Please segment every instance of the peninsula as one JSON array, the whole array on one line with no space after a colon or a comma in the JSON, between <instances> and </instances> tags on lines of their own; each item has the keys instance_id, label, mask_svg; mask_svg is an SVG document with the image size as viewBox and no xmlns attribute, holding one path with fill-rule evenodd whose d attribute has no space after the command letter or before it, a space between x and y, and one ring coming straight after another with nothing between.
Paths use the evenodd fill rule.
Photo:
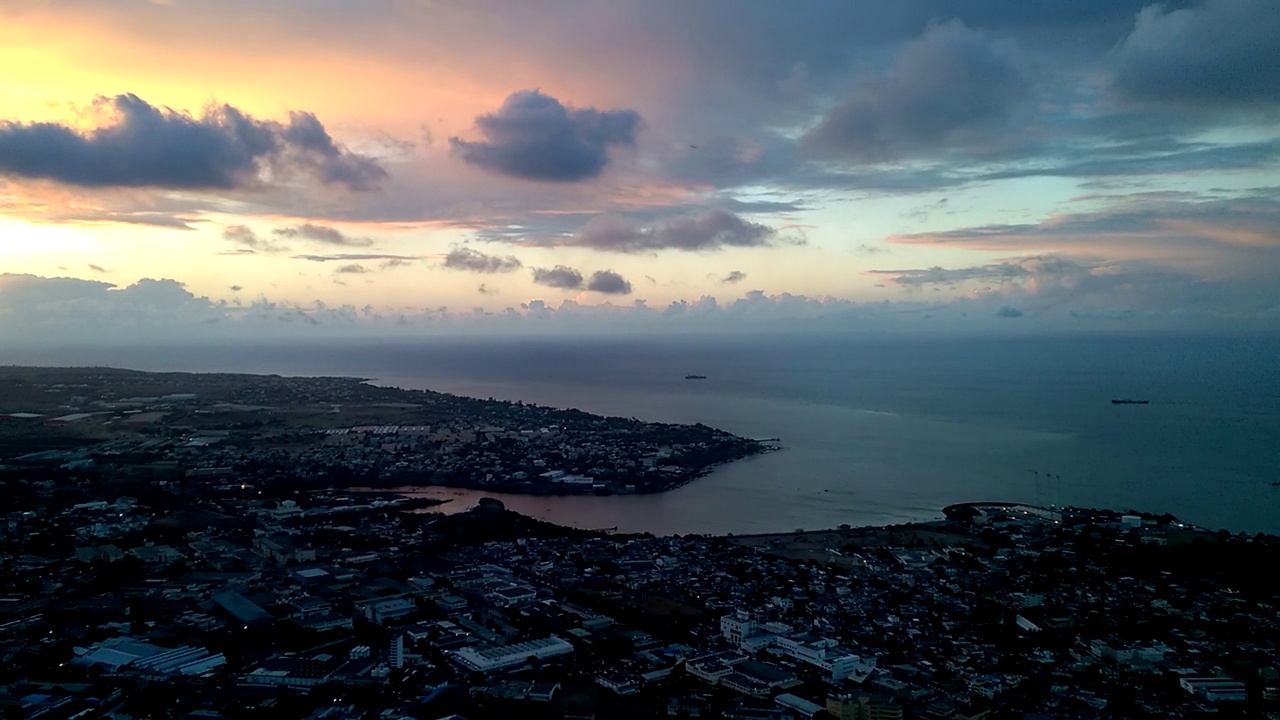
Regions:
<instances>
[{"instance_id":1,"label":"peninsula","mask_svg":"<svg viewBox=\"0 0 1280 720\"><path fill-rule=\"evenodd\" d=\"M701 425L662 424L521 403L378 386L360 378L225 374L150 373L108 368L50 368L0 367L0 463L17 466L92 467L106 474L143 474L166 480L197 478L259 489L369 487L432 485L538 495L655 493L671 489L702 475L715 465L768 451L773 446Z\"/></svg>"}]
</instances>

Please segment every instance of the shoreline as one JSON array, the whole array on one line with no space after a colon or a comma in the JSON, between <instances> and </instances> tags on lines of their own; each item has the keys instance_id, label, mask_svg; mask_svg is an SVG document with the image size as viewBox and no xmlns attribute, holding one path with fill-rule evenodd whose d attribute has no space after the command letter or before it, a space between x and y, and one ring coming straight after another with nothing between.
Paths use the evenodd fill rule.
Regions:
<instances>
[{"instance_id":1,"label":"shoreline","mask_svg":"<svg viewBox=\"0 0 1280 720\"><path fill-rule=\"evenodd\" d=\"M9 414L0 416L0 454L17 462L95 462L122 457L174 463L179 472L255 472L248 482L288 476L288 482L342 487L359 475L361 484L379 487L432 486L540 497L603 496L662 493L687 485L725 464L774 451L776 446L701 423L643 421L634 417L589 412L570 405L529 403L383 384L365 374L284 375L268 373L153 372L90 365L77 367L12 366L0 370L0 379L10 381ZM303 474L286 456L305 451L317 455ZM80 447L75 457L48 455L70 444Z\"/></svg>"}]
</instances>

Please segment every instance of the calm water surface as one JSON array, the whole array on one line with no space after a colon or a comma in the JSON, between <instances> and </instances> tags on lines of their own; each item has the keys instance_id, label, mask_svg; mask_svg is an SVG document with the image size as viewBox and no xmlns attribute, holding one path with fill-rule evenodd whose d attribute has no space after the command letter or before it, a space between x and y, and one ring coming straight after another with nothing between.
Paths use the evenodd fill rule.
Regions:
<instances>
[{"instance_id":1,"label":"calm water surface","mask_svg":"<svg viewBox=\"0 0 1280 720\"><path fill-rule=\"evenodd\" d=\"M663 534L783 531L937 518L944 505L974 499L1086 505L1174 513L1186 521L1213 528L1280 533L1280 451L1280 342L1273 338L1167 337L1109 337L972 339L772 336L743 338L529 339L384 344L78 351L76 364L104 363L137 369L355 375L396 386L522 401L665 422L702 422L740 435L782 439L783 451L720 467L708 476L668 493L645 496L543 498L496 495L512 509L562 524ZM465 509L479 494L429 487L418 492L453 499L445 508ZM1150 405L1112 405L1113 397L1149 399ZM5 362L51 362L50 357L28 354ZM705 381L684 380L690 372L709 376Z\"/></svg>"}]
</instances>

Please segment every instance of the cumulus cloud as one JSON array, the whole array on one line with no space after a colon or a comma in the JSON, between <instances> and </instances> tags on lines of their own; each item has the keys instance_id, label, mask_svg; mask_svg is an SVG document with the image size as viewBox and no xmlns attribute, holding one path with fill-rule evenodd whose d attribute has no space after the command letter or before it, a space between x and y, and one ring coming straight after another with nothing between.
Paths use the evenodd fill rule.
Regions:
<instances>
[{"instance_id":1,"label":"cumulus cloud","mask_svg":"<svg viewBox=\"0 0 1280 720\"><path fill-rule=\"evenodd\" d=\"M1219 328L1225 319L1238 327L1273 328L1280 311L1273 293L1264 297L1239 291L1229 283L1211 283L1185 274L1157 271L1117 272L1110 268L1096 268L1079 287L1057 286L1039 290L1014 285L952 299L919 298L858 304L844 299L754 290L722 302L709 295L654 308L641 301L613 305L612 298L596 304L566 299L554 305L538 298L500 310L355 306L281 302L261 297L249 303L217 301L195 295L174 280L144 279L127 286L89 280L0 274L0 328L8 355L25 346L81 346L262 341L285 338L383 338L394 336L420 339L432 331L479 334L531 329L557 333L590 332L616 333L626 329L656 332L697 332L735 330L842 330L929 331L940 323L996 328L1018 312L1028 319L1007 326L1022 331L1098 328L1121 323L1130 328Z\"/></svg>"},{"instance_id":2,"label":"cumulus cloud","mask_svg":"<svg viewBox=\"0 0 1280 720\"><path fill-rule=\"evenodd\" d=\"M804 138L813 148L860 162L884 162L928 153L962 149L981 155L1002 144L1029 106L1031 95L1029 84L1009 54L983 32L969 28L959 21L931 25L921 37L904 45L883 75L866 78Z\"/></svg>"},{"instance_id":3,"label":"cumulus cloud","mask_svg":"<svg viewBox=\"0 0 1280 720\"><path fill-rule=\"evenodd\" d=\"M447 254L443 264L445 268L488 274L513 272L523 267L523 263L514 256L501 256L489 255L468 247L456 247Z\"/></svg>"},{"instance_id":4,"label":"cumulus cloud","mask_svg":"<svg viewBox=\"0 0 1280 720\"><path fill-rule=\"evenodd\" d=\"M1280 104L1280 26L1276 19L1276 7L1260 0L1209 0L1193 7L1170 9L1154 3L1138 13L1132 30L1116 48L1112 58L1112 87L1123 97L1137 102L1174 105L1194 109L1210 109L1273 106Z\"/></svg>"},{"instance_id":5,"label":"cumulus cloud","mask_svg":"<svg viewBox=\"0 0 1280 720\"><path fill-rule=\"evenodd\" d=\"M351 237L332 227L308 223L304 223L294 226L276 229L272 231L274 235L290 238L299 238L316 242L320 244L343 247L367 247L373 245L373 239L365 237Z\"/></svg>"},{"instance_id":6,"label":"cumulus cloud","mask_svg":"<svg viewBox=\"0 0 1280 720\"><path fill-rule=\"evenodd\" d=\"M631 283L616 272L608 270L594 272L586 284L586 289L604 294L629 294L633 291Z\"/></svg>"},{"instance_id":7,"label":"cumulus cloud","mask_svg":"<svg viewBox=\"0 0 1280 720\"><path fill-rule=\"evenodd\" d=\"M452 136L449 141L454 153L468 163L498 173L531 180L566 182L578 181L601 175L609 161L609 152L612 147L634 145L640 126L640 116L632 110L601 111L593 108L570 109L555 98L533 89L511 93L497 112L476 118L476 128L484 139L473 142Z\"/></svg>"},{"instance_id":8,"label":"cumulus cloud","mask_svg":"<svg viewBox=\"0 0 1280 720\"><path fill-rule=\"evenodd\" d=\"M192 190L249 188L262 185L265 173L284 176L305 172L324 182L362 191L375 187L388 174L375 160L350 151L335 143L313 113L292 112L288 124L255 119L229 104L211 106L199 117L168 108L153 106L132 93L99 98L94 107L108 122L87 132L63 124L0 121L0 174L22 178L45 179L80 186L151 187Z\"/></svg>"},{"instance_id":9,"label":"cumulus cloud","mask_svg":"<svg viewBox=\"0 0 1280 720\"><path fill-rule=\"evenodd\" d=\"M552 268L532 268L533 282L537 284L560 289L580 289L584 282L584 277L580 271L563 265L559 265Z\"/></svg>"},{"instance_id":10,"label":"cumulus cloud","mask_svg":"<svg viewBox=\"0 0 1280 720\"><path fill-rule=\"evenodd\" d=\"M690 251L716 250L726 247L757 247L774 245L782 242L799 243L799 239L783 239L777 229L747 220L733 213L717 208L694 214L688 214L662 220L650 225L639 225L613 215L597 215L570 237L550 237L529 241L540 244L585 247L609 252L632 253L672 249Z\"/></svg>"},{"instance_id":11,"label":"cumulus cloud","mask_svg":"<svg viewBox=\"0 0 1280 720\"><path fill-rule=\"evenodd\" d=\"M565 290L584 290L611 295L621 295L630 294L633 288L630 282L618 273L611 270L596 271L589 277L585 277L582 272L570 267L559 265L552 268L532 268L534 284Z\"/></svg>"}]
</instances>

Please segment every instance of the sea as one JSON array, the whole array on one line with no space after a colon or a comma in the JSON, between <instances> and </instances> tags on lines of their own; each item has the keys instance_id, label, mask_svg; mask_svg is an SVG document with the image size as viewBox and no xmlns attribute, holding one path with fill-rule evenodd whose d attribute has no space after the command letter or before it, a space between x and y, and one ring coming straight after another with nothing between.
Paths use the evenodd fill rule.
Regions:
<instances>
[{"instance_id":1,"label":"sea","mask_svg":"<svg viewBox=\"0 0 1280 720\"><path fill-rule=\"evenodd\" d=\"M752 438L778 438L781 450L718 467L706 476L664 494L607 497L527 497L439 488L405 488L406 493L445 499L444 512L466 510L485 494L502 500L508 508L558 524L663 535L783 532L937 519L947 504L971 501L1005 501L1170 513L1198 527L1280 535L1280 336L1132 335L1001 337L774 333L769 335L506 337L112 348L0 349L0 364L111 365L143 370L357 376L378 384L535 403L660 422L701 423ZM1148 400L1148 404L1112 404L1115 398Z\"/></svg>"}]
</instances>

